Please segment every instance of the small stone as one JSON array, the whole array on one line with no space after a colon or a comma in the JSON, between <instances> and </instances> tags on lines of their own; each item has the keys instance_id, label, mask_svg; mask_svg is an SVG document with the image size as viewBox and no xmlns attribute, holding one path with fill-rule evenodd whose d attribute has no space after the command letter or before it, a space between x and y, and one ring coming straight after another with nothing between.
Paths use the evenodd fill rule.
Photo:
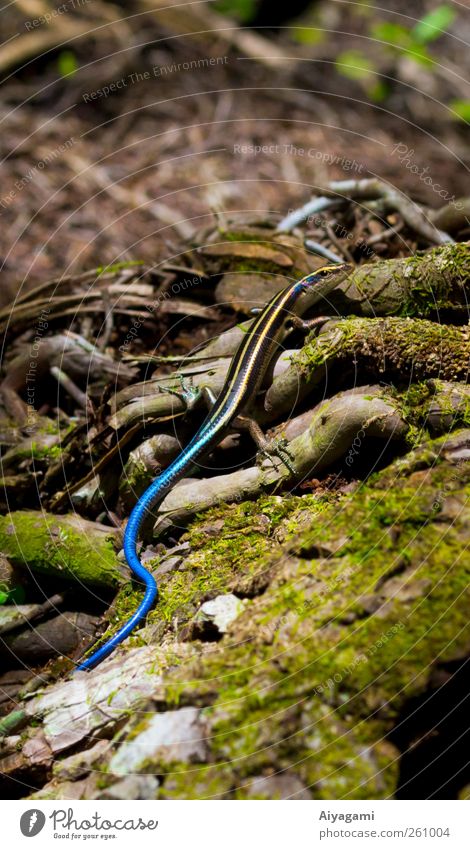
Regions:
<instances>
[{"instance_id":1,"label":"small stone","mask_svg":"<svg viewBox=\"0 0 470 849\"><path fill-rule=\"evenodd\" d=\"M119 800L146 800L155 798L159 787L159 781L155 776L149 775L130 775L118 781L108 788L101 790L90 797L94 799Z\"/></svg>"},{"instance_id":2,"label":"small stone","mask_svg":"<svg viewBox=\"0 0 470 849\"><path fill-rule=\"evenodd\" d=\"M168 573L176 570L180 566L183 561L183 557L179 556L173 556L175 557L168 558L155 569L151 571L155 578L159 578Z\"/></svg>"},{"instance_id":3,"label":"small stone","mask_svg":"<svg viewBox=\"0 0 470 849\"><path fill-rule=\"evenodd\" d=\"M261 776L254 778L249 787L247 793L247 798L269 800L294 798L295 799L311 799L312 795L308 789L295 774L282 774L271 776Z\"/></svg>"},{"instance_id":4,"label":"small stone","mask_svg":"<svg viewBox=\"0 0 470 849\"><path fill-rule=\"evenodd\" d=\"M81 752L79 752L61 760L56 760L53 766L53 775L57 778L75 780L83 778L90 773L93 767L109 748L111 743L107 740L101 740L92 747Z\"/></svg>"},{"instance_id":5,"label":"small stone","mask_svg":"<svg viewBox=\"0 0 470 849\"><path fill-rule=\"evenodd\" d=\"M215 599L207 601L203 604L196 615L196 622L207 622L211 624L222 634L226 633L230 624L239 616L245 607L244 603L233 594L219 595Z\"/></svg>"},{"instance_id":6,"label":"small stone","mask_svg":"<svg viewBox=\"0 0 470 849\"><path fill-rule=\"evenodd\" d=\"M207 746L205 740L207 732L200 718L200 711L191 706L180 710L157 713L144 723L143 729L130 739L124 741L117 752L111 759L108 770L109 774L125 775L130 772L145 771L145 765L149 762L168 762L176 761L193 763L205 761L207 754ZM151 767L147 772L152 772Z\"/></svg>"}]
</instances>

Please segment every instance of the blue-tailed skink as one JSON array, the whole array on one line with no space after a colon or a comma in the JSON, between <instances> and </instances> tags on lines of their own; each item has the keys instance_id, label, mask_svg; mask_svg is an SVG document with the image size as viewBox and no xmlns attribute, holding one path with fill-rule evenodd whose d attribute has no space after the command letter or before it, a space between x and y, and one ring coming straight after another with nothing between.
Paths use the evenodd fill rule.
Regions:
<instances>
[{"instance_id":1,"label":"blue-tailed skink","mask_svg":"<svg viewBox=\"0 0 470 849\"><path fill-rule=\"evenodd\" d=\"M269 364L292 325L299 324L307 328L309 322L302 322L301 317L316 301L327 296L350 273L350 266L343 264L325 266L291 284L273 296L264 308L260 311L232 359L223 389L199 429L179 455L153 482L141 496L131 513L125 529L123 547L128 564L136 578L143 582L146 588L145 594L139 606L131 618L102 646L78 665L77 670L88 670L100 663L125 639L144 618L155 603L157 596L157 586L154 578L140 562L137 552L137 543L142 522L152 508L165 497L178 480L190 474L195 462L210 451L220 440L236 417L246 411L260 387Z\"/></svg>"}]
</instances>

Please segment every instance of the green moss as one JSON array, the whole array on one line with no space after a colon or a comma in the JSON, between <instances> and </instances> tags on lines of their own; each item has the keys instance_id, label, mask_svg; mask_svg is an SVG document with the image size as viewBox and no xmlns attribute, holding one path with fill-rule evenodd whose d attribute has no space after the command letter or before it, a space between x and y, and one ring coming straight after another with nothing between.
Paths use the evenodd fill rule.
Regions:
<instances>
[{"instance_id":1,"label":"green moss","mask_svg":"<svg viewBox=\"0 0 470 849\"><path fill-rule=\"evenodd\" d=\"M400 753L385 741L409 699L425 693L432 664L466 656L470 634L467 599L470 563L465 547L468 537L470 464L450 460L449 441L458 448L466 434L453 434L427 444L373 476L346 498L262 497L256 502L219 506L194 519L186 535L191 552L177 571L162 577L160 603L150 617L151 623L187 622L204 599L231 590L251 597L224 639L209 646L195 641L186 644L162 642L157 661L165 670L164 683L155 700L168 711L186 705L200 707L202 724L207 730L208 763L171 763L150 756L142 769L162 777L161 798L248 798L253 778L292 775L317 798L371 799L392 797L397 781ZM119 593L112 612L113 628L133 612L142 595L127 585ZM407 394L410 419L425 408L430 397L424 385ZM131 718L124 738L129 742L143 730L147 721L141 715ZM446 513L447 498L451 495L450 514ZM122 741L122 728L115 741Z\"/></svg>"},{"instance_id":2,"label":"green moss","mask_svg":"<svg viewBox=\"0 0 470 849\"><path fill-rule=\"evenodd\" d=\"M35 460L56 460L61 456L62 450L61 446L57 444L49 446L33 441L29 447L24 449L24 456L26 459L31 458Z\"/></svg>"},{"instance_id":3,"label":"green moss","mask_svg":"<svg viewBox=\"0 0 470 849\"><path fill-rule=\"evenodd\" d=\"M456 285L451 282L467 279L469 271L469 252L467 243L456 243L451 246L449 250L444 251L441 246L426 252L425 262L431 271L430 276L428 270L423 268L423 255L418 254L414 257L409 257L406 261L408 289L409 293L408 298L404 299L400 313L402 316L422 318L433 315L437 312L447 309L451 310L456 308L460 300L465 305L465 297L463 293L460 298L455 294ZM440 270L440 274L432 273L433 265Z\"/></svg>"},{"instance_id":4,"label":"green moss","mask_svg":"<svg viewBox=\"0 0 470 849\"><path fill-rule=\"evenodd\" d=\"M58 516L32 511L16 511L0 518L0 550L16 565L25 566L35 572L58 576L62 578L80 582L83 586L115 587L122 583L112 539L98 532L92 533L93 525L82 519L82 528L77 523L76 517Z\"/></svg>"},{"instance_id":5,"label":"green moss","mask_svg":"<svg viewBox=\"0 0 470 849\"><path fill-rule=\"evenodd\" d=\"M97 275L104 274L109 274L116 273L124 269L141 266L145 265L144 261L129 261L131 260L114 263L109 265L102 266L98 266L95 270Z\"/></svg>"},{"instance_id":6,"label":"green moss","mask_svg":"<svg viewBox=\"0 0 470 849\"><path fill-rule=\"evenodd\" d=\"M203 601L222 593L239 590L243 595L243 586L247 587L266 571L269 556L279 545L279 539L287 537L297 529L296 517L300 511L309 509L313 516L324 508L327 499L307 495L302 497L292 497L264 496L256 501L218 506L195 518L182 540L189 541L191 553L177 572L163 577L159 583L160 596L158 606L149 614L149 622L171 621L176 614L181 623L192 615ZM213 528L220 528L220 532L213 532Z\"/></svg>"},{"instance_id":7,"label":"green moss","mask_svg":"<svg viewBox=\"0 0 470 849\"><path fill-rule=\"evenodd\" d=\"M167 706L200 705L211 730L211 758L224 769L230 764L232 771L232 791L225 775L218 788L221 795L234 792L238 798L246 798L246 784L251 776L292 769L317 798L385 798L392 794L397 780L397 750L378 742L388 734L406 699L424 691L432 663L460 656L467 651L470 632L465 594L468 590L470 560L464 549L470 490L470 468L454 471L447 462L433 463L442 440L428 448L429 468L421 451L420 468L396 485L402 473L395 465L379 474L340 504L329 504L287 547L274 569L269 589L240 616L229 642L171 676L167 691ZM435 521L449 492L468 508L457 521ZM176 780L175 797L196 785L204 786L204 772L193 767ZM328 548L333 552L327 559L311 553Z\"/></svg>"},{"instance_id":8,"label":"green moss","mask_svg":"<svg viewBox=\"0 0 470 849\"><path fill-rule=\"evenodd\" d=\"M142 590L136 590L131 581L120 588L107 615L108 622L108 626L102 636L84 653L83 658L85 658L92 654L114 636L121 626L132 617L142 600L143 595ZM139 635L138 631L128 639L128 645L134 647L145 645L145 643ZM112 699L115 694L113 693L110 698Z\"/></svg>"},{"instance_id":9,"label":"green moss","mask_svg":"<svg viewBox=\"0 0 470 849\"><path fill-rule=\"evenodd\" d=\"M292 361L306 379L311 379L317 368L327 362L350 363L353 358L358 358L360 370L368 369L397 376L403 384L411 374L418 381L428 377L438 377L442 380L456 380L466 378L470 348L468 327L456 327L423 320L391 317L379 319L354 318L342 319L330 332L308 342Z\"/></svg>"},{"instance_id":10,"label":"green moss","mask_svg":"<svg viewBox=\"0 0 470 849\"><path fill-rule=\"evenodd\" d=\"M229 765L203 765L199 766L177 763L171 772L167 763L161 767L159 774L165 776L162 788L159 794L159 798L168 799L207 799L231 796L232 792L234 777Z\"/></svg>"},{"instance_id":11,"label":"green moss","mask_svg":"<svg viewBox=\"0 0 470 849\"><path fill-rule=\"evenodd\" d=\"M203 602L209 598L235 590L239 587L248 586L264 573L269 554L279 546L279 533L283 540L296 531L299 511L311 511L312 518L326 507L329 496L318 497L306 495L302 497L289 497L282 499L276 496L264 496L256 502L246 502L236 505L222 505L196 516L182 540L189 541L191 552L179 570L161 578L158 582L159 593L158 602L146 619L152 632L157 626L160 637L177 616L179 628L189 621ZM106 642L133 614L142 600L142 590L129 582L120 588L110 611L108 629L89 652ZM146 644L138 630L127 642L134 647ZM223 533L212 535L204 529L223 521ZM147 561L146 565L151 571L158 563L157 557L154 563ZM243 574L239 573L243 561Z\"/></svg>"},{"instance_id":12,"label":"green moss","mask_svg":"<svg viewBox=\"0 0 470 849\"><path fill-rule=\"evenodd\" d=\"M254 232L249 230L229 230L219 226L218 230L221 240L239 242L254 242L259 243L260 239L259 231L255 230Z\"/></svg>"},{"instance_id":13,"label":"green moss","mask_svg":"<svg viewBox=\"0 0 470 849\"><path fill-rule=\"evenodd\" d=\"M262 258L247 258L241 259L234 257L218 257L220 268L219 273L225 272L253 274L253 273L271 275L277 276L285 270L275 262L272 262ZM289 269L289 273L293 276L297 276L295 270Z\"/></svg>"}]
</instances>

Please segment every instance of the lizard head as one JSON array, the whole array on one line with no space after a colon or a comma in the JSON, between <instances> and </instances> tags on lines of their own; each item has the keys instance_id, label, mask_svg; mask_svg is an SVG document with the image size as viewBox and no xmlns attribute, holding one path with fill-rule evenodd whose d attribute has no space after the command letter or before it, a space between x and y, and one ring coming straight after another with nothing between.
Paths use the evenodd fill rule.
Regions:
<instances>
[{"instance_id":1,"label":"lizard head","mask_svg":"<svg viewBox=\"0 0 470 849\"><path fill-rule=\"evenodd\" d=\"M305 306L305 298L311 306L320 298L328 296L353 270L353 266L346 263L327 265L319 268L304 277L295 284L294 288L297 293L303 293L302 299Z\"/></svg>"},{"instance_id":2,"label":"lizard head","mask_svg":"<svg viewBox=\"0 0 470 849\"><path fill-rule=\"evenodd\" d=\"M297 285L304 290L317 289L322 293L324 291L329 291L345 279L352 271L352 265L346 263L336 264L323 266L302 278Z\"/></svg>"}]
</instances>

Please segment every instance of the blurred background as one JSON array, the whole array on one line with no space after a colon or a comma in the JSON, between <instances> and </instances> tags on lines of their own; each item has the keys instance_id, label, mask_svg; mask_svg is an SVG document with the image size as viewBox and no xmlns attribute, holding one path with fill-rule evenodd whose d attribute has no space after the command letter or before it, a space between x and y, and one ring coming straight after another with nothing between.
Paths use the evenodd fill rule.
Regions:
<instances>
[{"instance_id":1,"label":"blurred background","mask_svg":"<svg viewBox=\"0 0 470 849\"><path fill-rule=\"evenodd\" d=\"M129 260L153 265L172 258L176 263L182 247L217 215L268 213L279 219L290 209L309 200L312 189L333 179L381 177L432 208L466 192L470 90L466 76L470 30L468 3L391 2L386 10L367 1L356 3L343 0L274 4L266 0L200 0L186 4L169 0L138 0L108 3L101 0L17 0L1 12L0 258L2 275L1 302L45 279Z\"/></svg>"},{"instance_id":2,"label":"blurred background","mask_svg":"<svg viewBox=\"0 0 470 849\"><path fill-rule=\"evenodd\" d=\"M468 758L468 607L464 558L464 468L469 432L393 466L421 441L469 420L467 370L470 218L468 49L470 18L467 2L323 0L277 4L269 0L15 0L0 10L0 329L4 350L0 388L0 446L2 455L0 594L4 637L0 634L0 735L11 735L1 766L6 797L55 798L152 798L163 789L168 798L233 794L288 798L358 798L470 797ZM180 495L185 507L160 519L145 555L164 591L145 628L128 647L151 647L140 668L119 659L99 698L86 689L80 706L73 682L49 689L25 728L15 725L19 700L63 674L108 622L110 632L135 611L141 591L111 574L109 535L119 551L123 524L138 496L194 434L205 410L186 416L175 400L185 362L199 381L224 375L240 329L223 336L279 289L324 263L324 256L358 265L351 290L330 296L327 315L353 315L342 346L328 334L309 394L285 403L282 386L269 408L258 405L259 419L282 435L294 408L326 428L315 444L328 447L293 493L313 498L301 509L294 498L236 502L255 493L244 482L220 491L229 504L198 519L184 539L194 498ZM179 742L153 761L130 758L130 773L109 787L114 767L99 745L143 746L134 720L149 692L148 662L158 673L154 703L176 741L189 739L188 768L168 776L164 758L179 760ZM212 497L216 474L255 464L252 440L229 434L203 465L194 487ZM322 219L275 231L287 214L322 195L330 182L369 180L383 181L369 205L355 186L332 187ZM177 725L172 695L164 711L159 665L182 705L211 705L201 724ZM278 556L310 508L317 538ZM374 489L354 501L356 484L389 467ZM203 606L216 600L230 615L220 628ZM388 624L404 632L379 655ZM28 606L27 628L19 628L15 604ZM306 577L298 568L304 556L320 563ZM111 578L93 584L95 561ZM383 433L366 433L370 423L384 419ZM186 358L203 345L202 366ZM324 398L338 413L317 414ZM362 532L349 548L349 523ZM76 537L90 545L71 556ZM322 507L339 504L337 519ZM260 594L261 604L239 612Z\"/></svg>"}]
</instances>

